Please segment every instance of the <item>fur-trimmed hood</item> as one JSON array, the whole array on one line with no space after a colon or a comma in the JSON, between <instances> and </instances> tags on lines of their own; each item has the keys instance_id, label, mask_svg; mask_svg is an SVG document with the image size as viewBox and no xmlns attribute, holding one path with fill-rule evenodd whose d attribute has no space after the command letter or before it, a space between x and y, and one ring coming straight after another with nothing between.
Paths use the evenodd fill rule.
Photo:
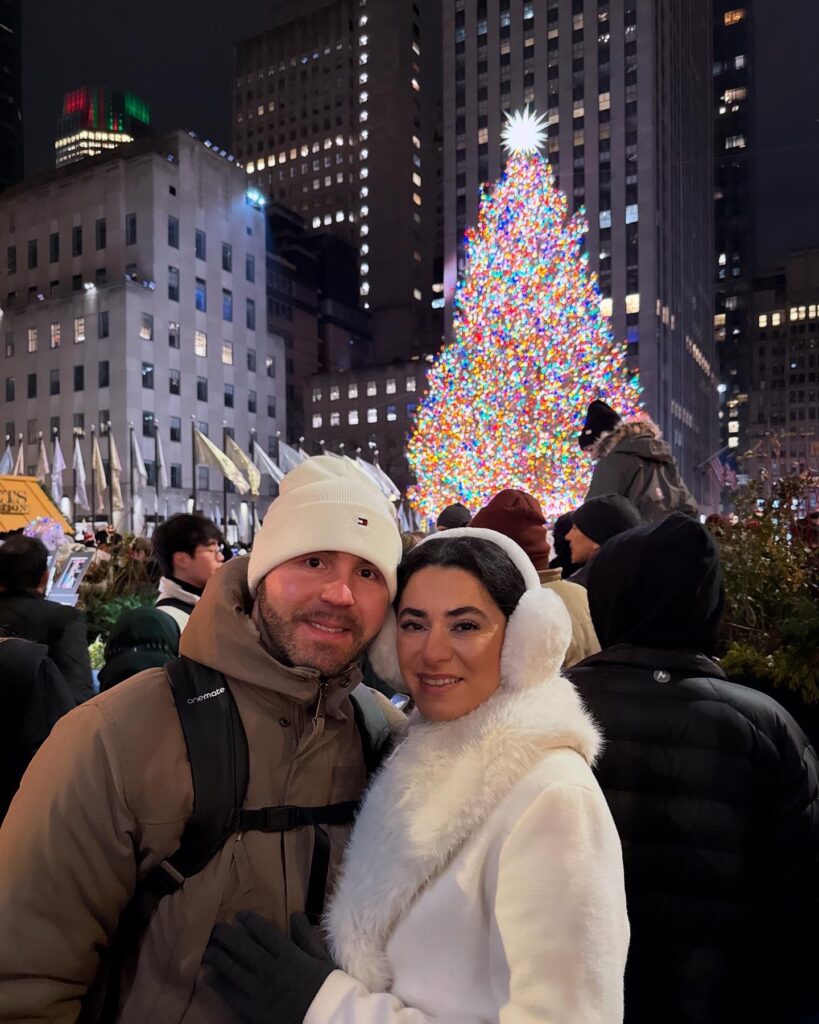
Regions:
<instances>
[{"instance_id":1,"label":"fur-trimmed hood","mask_svg":"<svg viewBox=\"0 0 819 1024\"><path fill-rule=\"evenodd\" d=\"M396 925L425 886L446 867L466 842L485 824L496 807L553 749L573 749L591 765L596 757L602 740L569 681L556 674L520 692L500 687L490 699L469 714L450 722L428 723L417 714L411 719L407 736L385 764L370 789L346 851L344 866L325 921L332 953L342 968L374 991L388 991L392 979L385 948Z\"/></svg>"},{"instance_id":2,"label":"fur-trimmed hood","mask_svg":"<svg viewBox=\"0 0 819 1024\"><path fill-rule=\"evenodd\" d=\"M604 432L589 450L593 459L598 460L615 451L634 454L657 461L672 461L671 449L663 439L661 429L649 418L644 418L621 423L611 431Z\"/></svg>"}]
</instances>

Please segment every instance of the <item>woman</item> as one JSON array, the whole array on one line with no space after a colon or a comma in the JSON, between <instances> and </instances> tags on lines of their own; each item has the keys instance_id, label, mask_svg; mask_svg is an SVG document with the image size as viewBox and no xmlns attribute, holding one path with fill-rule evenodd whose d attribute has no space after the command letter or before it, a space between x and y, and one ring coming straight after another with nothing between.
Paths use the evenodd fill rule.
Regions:
<instances>
[{"instance_id":1,"label":"woman","mask_svg":"<svg viewBox=\"0 0 819 1024\"><path fill-rule=\"evenodd\" d=\"M622 983L628 940L620 842L604 799L590 771L601 741L570 684L558 674L570 636L569 617L557 596L542 589L531 561L513 540L487 529L456 529L426 539L407 556L400 569L396 611L371 652L379 677L398 683L401 676L417 705L405 737L372 784L358 819L324 926L336 966L318 956L299 925L295 929L298 946L256 915L241 915L241 926L217 926L206 959L215 972L214 985L244 1021L284 1024L420 1024L431 1021L592 1024L613 1024L622 1020Z\"/></svg>"}]
</instances>

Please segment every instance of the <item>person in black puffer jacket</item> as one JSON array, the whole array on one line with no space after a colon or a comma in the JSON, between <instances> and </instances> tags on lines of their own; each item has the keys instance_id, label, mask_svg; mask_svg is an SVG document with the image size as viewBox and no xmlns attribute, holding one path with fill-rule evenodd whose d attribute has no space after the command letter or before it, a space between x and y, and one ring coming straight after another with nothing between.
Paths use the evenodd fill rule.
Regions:
<instances>
[{"instance_id":1,"label":"person in black puffer jacket","mask_svg":"<svg viewBox=\"0 0 819 1024\"><path fill-rule=\"evenodd\" d=\"M605 749L596 771L623 841L627 899L632 935L625 982L625 1024L803 1024L819 1020L819 986L814 973L819 955L819 780L816 755L795 721L772 698L731 682L712 659L724 600L718 551L712 536L692 518L677 512L658 525L639 527L609 540L592 563L588 588L591 616L603 650L567 672L605 733Z\"/></svg>"}]
</instances>

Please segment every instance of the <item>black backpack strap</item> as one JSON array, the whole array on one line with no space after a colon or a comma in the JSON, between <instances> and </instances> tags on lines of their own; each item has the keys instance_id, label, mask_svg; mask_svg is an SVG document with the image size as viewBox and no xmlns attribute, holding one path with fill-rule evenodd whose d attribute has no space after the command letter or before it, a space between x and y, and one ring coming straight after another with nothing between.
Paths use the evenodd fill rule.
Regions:
<instances>
[{"instance_id":1,"label":"black backpack strap","mask_svg":"<svg viewBox=\"0 0 819 1024\"><path fill-rule=\"evenodd\" d=\"M364 761L368 777L375 773L392 747L390 726L387 718L379 703L379 699L371 689L363 684L358 684L350 694L355 719L361 738Z\"/></svg>"}]
</instances>

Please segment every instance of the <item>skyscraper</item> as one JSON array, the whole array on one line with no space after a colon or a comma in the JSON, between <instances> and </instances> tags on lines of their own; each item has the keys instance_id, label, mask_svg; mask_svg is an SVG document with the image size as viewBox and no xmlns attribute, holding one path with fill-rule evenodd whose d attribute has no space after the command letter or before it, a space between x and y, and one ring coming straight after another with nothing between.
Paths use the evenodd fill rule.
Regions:
<instances>
[{"instance_id":1,"label":"skyscraper","mask_svg":"<svg viewBox=\"0 0 819 1024\"><path fill-rule=\"evenodd\" d=\"M21 77L21 0L0 0L0 189L23 179L23 139L21 101L22 92Z\"/></svg>"},{"instance_id":2,"label":"skyscraper","mask_svg":"<svg viewBox=\"0 0 819 1024\"><path fill-rule=\"evenodd\" d=\"M615 337L627 342L630 361L640 369L648 412L659 423L697 497L706 498L710 482L698 468L716 448L716 387L712 320L713 182L711 135L711 0L657 0L652 5L628 0L448 0L444 4L444 289L450 318L456 281L465 264L463 233L476 220L480 185L502 174L504 159L499 140L505 114L529 104L548 120L548 154L558 181L574 208L585 206L590 226L586 241L592 269L597 271Z\"/></svg>"},{"instance_id":3,"label":"skyscraper","mask_svg":"<svg viewBox=\"0 0 819 1024\"><path fill-rule=\"evenodd\" d=\"M148 104L129 92L116 91L109 88L80 87L64 95L62 113L58 120L55 144L56 167L102 153L150 134L151 113Z\"/></svg>"},{"instance_id":4,"label":"skyscraper","mask_svg":"<svg viewBox=\"0 0 819 1024\"><path fill-rule=\"evenodd\" d=\"M720 415L721 445L738 448L747 430L747 408L751 369L748 334L749 322L749 302L754 271L753 121L752 44L752 0L739 7L734 0L714 0L714 60L713 64L715 145L715 339L719 368L721 402Z\"/></svg>"},{"instance_id":5,"label":"skyscraper","mask_svg":"<svg viewBox=\"0 0 819 1024\"><path fill-rule=\"evenodd\" d=\"M313 229L331 230L359 247L360 301L371 314L375 359L383 360L427 350L436 340L434 260L436 224L436 112L440 97L440 10L437 0L286 0L278 5L269 31L237 45L235 55L233 150L246 165L249 182L300 214Z\"/></svg>"}]
</instances>

